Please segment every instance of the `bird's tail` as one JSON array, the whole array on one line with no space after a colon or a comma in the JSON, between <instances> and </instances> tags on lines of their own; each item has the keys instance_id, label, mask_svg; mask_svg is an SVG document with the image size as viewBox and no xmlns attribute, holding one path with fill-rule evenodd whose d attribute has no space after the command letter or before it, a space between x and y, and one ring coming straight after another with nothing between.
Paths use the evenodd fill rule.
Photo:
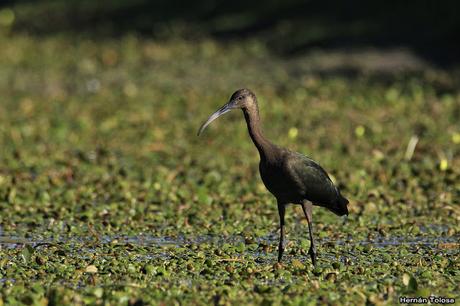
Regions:
<instances>
[{"instance_id":1,"label":"bird's tail","mask_svg":"<svg viewBox=\"0 0 460 306\"><path fill-rule=\"evenodd\" d=\"M337 190L337 197L334 206L330 207L330 210L339 216L348 215L348 209L347 205L349 204L349 200L343 196L341 194L338 188L336 188Z\"/></svg>"}]
</instances>

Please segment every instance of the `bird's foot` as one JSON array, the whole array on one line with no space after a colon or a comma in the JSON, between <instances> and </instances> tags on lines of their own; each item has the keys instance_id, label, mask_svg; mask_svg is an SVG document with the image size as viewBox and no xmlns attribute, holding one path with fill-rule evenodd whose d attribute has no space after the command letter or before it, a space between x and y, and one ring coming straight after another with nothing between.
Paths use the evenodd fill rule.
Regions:
<instances>
[{"instance_id":1,"label":"bird's foot","mask_svg":"<svg viewBox=\"0 0 460 306\"><path fill-rule=\"evenodd\" d=\"M308 252L308 253L311 257L313 265L314 266L316 266L316 248L312 247L311 246Z\"/></svg>"}]
</instances>

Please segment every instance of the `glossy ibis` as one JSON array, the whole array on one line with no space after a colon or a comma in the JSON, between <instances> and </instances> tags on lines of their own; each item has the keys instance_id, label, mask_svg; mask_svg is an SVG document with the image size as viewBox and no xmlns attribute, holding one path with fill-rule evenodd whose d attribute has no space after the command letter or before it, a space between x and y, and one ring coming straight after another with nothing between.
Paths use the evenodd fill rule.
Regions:
<instances>
[{"instance_id":1,"label":"glossy ibis","mask_svg":"<svg viewBox=\"0 0 460 306\"><path fill-rule=\"evenodd\" d=\"M281 261L284 249L285 206L290 203L301 205L308 223L309 231L309 237L311 242L309 252L314 266L316 262L316 250L313 238L312 227L312 205L323 206L339 216L348 215L348 200L342 196L339 190L333 183L326 172L318 163L303 155L275 145L263 136L261 128L257 99L254 93L247 89L240 89L233 94L227 103L211 115L198 131L198 136L214 120L220 116L234 109L242 109L247 125L250 137L258 150L260 157L259 171L263 182L267 189L276 197L280 221L280 238L278 252L278 262Z\"/></svg>"}]
</instances>

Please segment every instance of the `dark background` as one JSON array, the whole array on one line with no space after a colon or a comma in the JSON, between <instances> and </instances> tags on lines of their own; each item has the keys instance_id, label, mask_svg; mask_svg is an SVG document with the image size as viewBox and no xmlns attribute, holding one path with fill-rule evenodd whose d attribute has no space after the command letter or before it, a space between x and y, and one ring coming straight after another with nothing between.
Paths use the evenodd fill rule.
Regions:
<instances>
[{"instance_id":1,"label":"dark background","mask_svg":"<svg viewBox=\"0 0 460 306\"><path fill-rule=\"evenodd\" d=\"M36 35L46 35L58 33L70 33L102 37L114 37L129 33L135 33L159 39L167 39L171 37L179 37L192 40L210 36L221 41L244 39L255 39L264 41L274 53L284 57L294 56L313 48L330 49L369 46L380 48L407 47L425 59L441 67L447 67L460 61L460 32L459 1L366 1L362 0L348 1L303 1L299 0L281 1L230 1L208 0L189 1L167 0L148 1L144 0L118 0L112 1L70 0L68 1L4 1L0 6L12 8L15 13L15 20L11 30Z\"/></svg>"}]
</instances>

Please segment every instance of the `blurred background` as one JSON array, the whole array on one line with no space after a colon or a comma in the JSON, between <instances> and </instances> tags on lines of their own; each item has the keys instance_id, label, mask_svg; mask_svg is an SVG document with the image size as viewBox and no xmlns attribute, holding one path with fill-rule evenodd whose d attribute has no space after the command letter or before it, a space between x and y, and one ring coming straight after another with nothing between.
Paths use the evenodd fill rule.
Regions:
<instances>
[{"instance_id":1,"label":"blurred background","mask_svg":"<svg viewBox=\"0 0 460 306\"><path fill-rule=\"evenodd\" d=\"M288 58L316 50L339 50L358 51L355 49L376 48L389 51L395 48L405 48L407 52L430 62L445 66L458 62L459 47L458 36L460 29L460 23L456 17L459 8L457 1L445 1L440 5L434 1L391 3L384 1L369 2L357 0L345 3L341 1L270 1L262 5L243 1L232 1L231 5L223 1L200 0L185 4L181 1L148 1L144 0L128 1L75 1L10 1L2 1L1 25L4 31L41 36L60 34L73 34L84 35L94 38L114 38L129 34L135 34L146 38L164 40L175 38L181 38L191 41L212 38L222 42L233 42L239 40L255 39L263 43L272 53ZM395 61L411 61L399 54L393 56Z\"/></svg>"},{"instance_id":2,"label":"blurred background","mask_svg":"<svg viewBox=\"0 0 460 306\"><path fill-rule=\"evenodd\" d=\"M128 1L119 0L111 1L24 1L3 1L1 22L3 27L15 32L41 36L62 33L84 34L94 37L119 37L132 32L147 38L162 39L181 38L195 40L211 37L223 42L252 38L262 41L272 51L280 56L289 57L316 49L329 50L348 48L378 47L383 49L406 48L423 58L439 64L448 65L458 61L460 23L457 17L459 7L457 1L444 1L441 5L435 1L430 1L390 3L386 1L375 1L371 2L358 0L348 2L338 1L269 1L263 4L234 1L230 4L225 1L200 0L189 3L175 0L169 1L148 1L144 0Z\"/></svg>"},{"instance_id":3,"label":"blurred background","mask_svg":"<svg viewBox=\"0 0 460 306\"><path fill-rule=\"evenodd\" d=\"M242 86L252 88L269 107L263 111L276 126L271 132L277 138L291 128L291 132L311 124L317 128L328 123L328 116L347 119L348 137L358 125L365 128L367 124L383 124L381 120L366 123L347 118L347 108L355 112L354 104L371 109L373 105L384 111L395 111L386 102L404 105L398 98L409 92L410 100L428 100L423 96L428 93L455 105L459 82L460 22L457 16L459 6L456 1L429 1L390 3L386 1L268 1L262 5L245 1L196 1L189 3L178 1L86 1L3 1L0 7L0 32L1 51L0 89L5 97L2 108L39 121L41 111L68 115L67 121L60 122L64 117L54 117L49 131L52 138L83 144L87 140L105 146L112 142L117 149L125 150L123 135L128 139L135 135L161 159L162 153L173 145L184 152L197 141L192 135L199 123L212 109L225 102L231 93ZM414 120L406 130L409 135L429 134L431 121L412 116L404 121ZM305 122L299 116L287 127L277 126L280 118L295 110L297 104L309 108ZM186 127L180 135L164 127L181 120L180 127ZM426 106L413 106L414 114L434 114ZM143 134L126 126L130 119L141 126ZM321 138L322 130L308 142L330 142ZM323 117L317 123L310 115L315 111ZM29 134L39 133L37 129L30 128ZM325 112L322 108L334 108L333 112ZM364 96L352 94L361 90ZM321 106L313 110L315 103ZM380 101L384 95L387 102Z\"/></svg>"}]
</instances>

